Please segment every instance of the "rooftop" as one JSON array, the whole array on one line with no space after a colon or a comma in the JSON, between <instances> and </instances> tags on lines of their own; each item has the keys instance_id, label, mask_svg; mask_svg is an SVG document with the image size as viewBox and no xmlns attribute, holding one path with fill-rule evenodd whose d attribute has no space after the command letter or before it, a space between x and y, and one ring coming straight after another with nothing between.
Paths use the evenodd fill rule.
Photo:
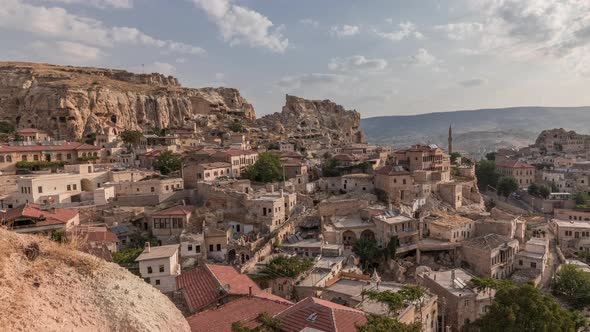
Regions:
<instances>
[{"instance_id":1,"label":"rooftop","mask_svg":"<svg viewBox=\"0 0 590 332\"><path fill-rule=\"evenodd\" d=\"M179 251L179 245L176 244L174 245L158 246L150 247L148 252L147 247L136 259L137 262L142 261L155 259L168 258L172 256Z\"/></svg>"},{"instance_id":2,"label":"rooftop","mask_svg":"<svg viewBox=\"0 0 590 332\"><path fill-rule=\"evenodd\" d=\"M200 164L198 165L202 167L205 169L212 169L227 168L231 167L231 164L223 162L213 162L211 163L206 163Z\"/></svg>"},{"instance_id":3,"label":"rooftop","mask_svg":"<svg viewBox=\"0 0 590 332\"><path fill-rule=\"evenodd\" d=\"M3 213L0 212L0 216L3 221L11 221L29 218L35 220L35 225L31 225L31 227L49 226L50 225L65 224L78 215L78 211L74 209L53 208L49 209L42 209L40 204L29 203L19 208L10 209Z\"/></svg>"},{"instance_id":4,"label":"rooftop","mask_svg":"<svg viewBox=\"0 0 590 332\"><path fill-rule=\"evenodd\" d=\"M92 145L81 143L74 142L52 141L53 142L48 142L28 144L29 142L25 144L21 145L10 145L6 143L0 145L0 153L7 152L32 152L55 151L85 150L100 150L100 147Z\"/></svg>"},{"instance_id":5,"label":"rooftop","mask_svg":"<svg viewBox=\"0 0 590 332\"><path fill-rule=\"evenodd\" d=\"M517 241L501 235L495 234L489 234L471 239L464 241L463 246L470 247L477 247L486 250L492 250L500 247L508 243L513 241Z\"/></svg>"},{"instance_id":6,"label":"rooftop","mask_svg":"<svg viewBox=\"0 0 590 332\"><path fill-rule=\"evenodd\" d=\"M195 209L195 207L191 205L178 205L162 210L158 211L152 214L151 216L159 216L178 215L185 216L191 214Z\"/></svg>"},{"instance_id":7,"label":"rooftop","mask_svg":"<svg viewBox=\"0 0 590 332\"><path fill-rule=\"evenodd\" d=\"M567 221L563 220L553 219L553 221L558 227L573 228L584 228L582 229L590 228L590 222L586 221L579 221L569 220Z\"/></svg>"},{"instance_id":8,"label":"rooftop","mask_svg":"<svg viewBox=\"0 0 590 332\"><path fill-rule=\"evenodd\" d=\"M468 224L475 222L468 218L463 217L459 215L453 214L444 214L437 215L433 217L436 218L429 224L435 225L440 227L449 228L461 227Z\"/></svg>"}]
</instances>

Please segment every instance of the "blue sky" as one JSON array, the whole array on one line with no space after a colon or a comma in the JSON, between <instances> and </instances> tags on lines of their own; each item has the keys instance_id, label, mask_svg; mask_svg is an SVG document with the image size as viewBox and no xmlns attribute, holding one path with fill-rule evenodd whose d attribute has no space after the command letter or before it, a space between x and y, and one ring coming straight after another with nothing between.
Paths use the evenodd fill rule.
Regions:
<instances>
[{"instance_id":1,"label":"blue sky","mask_svg":"<svg viewBox=\"0 0 590 332\"><path fill-rule=\"evenodd\" d=\"M587 91L590 73L590 0L362 0L0 0L0 59L117 68L140 72L158 71L178 77L183 85L191 87L226 86L238 88L255 107L259 116L281 110L285 93L316 99L331 99L350 109L357 109L364 117L527 105L560 106L590 105L590 95Z\"/></svg>"}]
</instances>

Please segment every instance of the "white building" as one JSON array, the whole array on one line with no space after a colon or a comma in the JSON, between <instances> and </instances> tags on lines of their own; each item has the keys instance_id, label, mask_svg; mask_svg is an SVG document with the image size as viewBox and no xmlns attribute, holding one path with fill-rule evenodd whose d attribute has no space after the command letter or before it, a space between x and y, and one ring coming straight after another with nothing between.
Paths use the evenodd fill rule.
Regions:
<instances>
[{"instance_id":1,"label":"white building","mask_svg":"<svg viewBox=\"0 0 590 332\"><path fill-rule=\"evenodd\" d=\"M176 278L181 272L179 261L179 245L171 245L154 247L152 248L149 243L146 243L146 247L140 256L136 258L135 262L139 262L139 269L141 276L144 280L164 293L172 292L176 290Z\"/></svg>"}]
</instances>

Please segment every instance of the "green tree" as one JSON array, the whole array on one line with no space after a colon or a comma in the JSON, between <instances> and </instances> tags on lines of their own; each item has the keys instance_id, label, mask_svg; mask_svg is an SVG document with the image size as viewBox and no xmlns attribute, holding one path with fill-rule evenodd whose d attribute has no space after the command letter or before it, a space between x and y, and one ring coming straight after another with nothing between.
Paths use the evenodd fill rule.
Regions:
<instances>
[{"instance_id":1,"label":"green tree","mask_svg":"<svg viewBox=\"0 0 590 332\"><path fill-rule=\"evenodd\" d=\"M234 132L239 133L243 132L244 131L244 127L243 126L240 122L236 120L236 121L231 122L229 125L229 129Z\"/></svg>"},{"instance_id":2,"label":"green tree","mask_svg":"<svg viewBox=\"0 0 590 332\"><path fill-rule=\"evenodd\" d=\"M282 168L279 157L271 153L266 152L259 155L258 160L254 164L250 166L243 172L242 177L249 179L253 181L267 183L279 181L283 179L283 175Z\"/></svg>"},{"instance_id":3,"label":"green tree","mask_svg":"<svg viewBox=\"0 0 590 332\"><path fill-rule=\"evenodd\" d=\"M113 253L113 262L117 263L118 264L132 264L134 263L136 258L143 252L144 248L140 247L141 248L131 248L123 250Z\"/></svg>"},{"instance_id":4,"label":"green tree","mask_svg":"<svg viewBox=\"0 0 590 332\"><path fill-rule=\"evenodd\" d=\"M352 251L359 257L363 270L365 271L367 270L370 262L375 259L377 255L379 250L376 242L377 241L365 238L361 238L353 242Z\"/></svg>"},{"instance_id":5,"label":"green tree","mask_svg":"<svg viewBox=\"0 0 590 332\"><path fill-rule=\"evenodd\" d=\"M534 183L528 187L528 193L532 196L538 196L539 194L539 186Z\"/></svg>"},{"instance_id":6,"label":"green tree","mask_svg":"<svg viewBox=\"0 0 590 332\"><path fill-rule=\"evenodd\" d=\"M120 135L122 141L129 145L135 145L139 144L140 141L143 136L143 135L140 131L134 130L126 130L120 133Z\"/></svg>"},{"instance_id":7,"label":"green tree","mask_svg":"<svg viewBox=\"0 0 590 332\"><path fill-rule=\"evenodd\" d=\"M496 167L494 161L481 160L476 166L476 174L478 185L481 190L488 190L488 186L496 187L498 180L499 176L496 172Z\"/></svg>"},{"instance_id":8,"label":"green tree","mask_svg":"<svg viewBox=\"0 0 590 332\"><path fill-rule=\"evenodd\" d=\"M267 150L279 150L280 148L279 144L277 143L270 143L269 145L268 143Z\"/></svg>"},{"instance_id":9,"label":"green tree","mask_svg":"<svg viewBox=\"0 0 590 332\"><path fill-rule=\"evenodd\" d=\"M10 141L10 135L9 135L5 133L0 133L0 142L1 142L5 143Z\"/></svg>"},{"instance_id":10,"label":"green tree","mask_svg":"<svg viewBox=\"0 0 590 332\"><path fill-rule=\"evenodd\" d=\"M94 144L94 143L96 140L97 134L94 132L91 133L86 135L86 137L84 141L87 144Z\"/></svg>"},{"instance_id":11,"label":"green tree","mask_svg":"<svg viewBox=\"0 0 590 332\"><path fill-rule=\"evenodd\" d=\"M270 280L275 279L280 277L295 278L313 267L314 263L311 259L294 256L279 255L271 259L268 264L260 269L261 278L259 279Z\"/></svg>"},{"instance_id":12,"label":"green tree","mask_svg":"<svg viewBox=\"0 0 590 332\"><path fill-rule=\"evenodd\" d=\"M0 133L11 133L15 132L15 128L13 124L5 121L0 121Z\"/></svg>"},{"instance_id":13,"label":"green tree","mask_svg":"<svg viewBox=\"0 0 590 332\"><path fill-rule=\"evenodd\" d=\"M160 171L162 175L166 175L172 172L180 170L182 166L182 156L175 154L170 151L165 151L157 157L153 164L154 169Z\"/></svg>"},{"instance_id":14,"label":"green tree","mask_svg":"<svg viewBox=\"0 0 590 332\"><path fill-rule=\"evenodd\" d=\"M567 332L576 330L576 326L571 313L562 307L549 295L545 295L531 284L517 285L507 282L505 282L498 287L493 301L487 314L486 314L473 324L482 332L495 332L499 331L508 332L534 331L545 332L560 331Z\"/></svg>"},{"instance_id":15,"label":"green tree","mask_svg":"<svg viewBox=\"0 0 590 332\"><path fill-rule=\"evenodd\" d=\"M543 185L539 187L539 196L545 199L550 196L551 190L546 186Z\"/></svg>"},{"instance_id":16,"label":"green tree","mask_svg":"<svg viewBox=\"0 0 590 332\"><path fill-rule=\"evenodd\" d=\"M399 247L399 240L397 236L391 236L387 246L383 251L384 256L386 260L386 261L390 259L394 259L397 252L397 248Z\"/></svg>"},{"instance_id":17,"label":"green tree","mask_svg":"<svg viewBox=\"0 0 590 332\"><path fill-rule=\"evenodd\" d=\"M582 309L586 306L590 305L590 276L577 266L573 264L565 264L560 267L553 289L555 294L567 301L569 304L578 309Z\"/></svg>"},{"instance_id":18,"label":"green tree","mask_svg":"<svg viewBox=\"0 0 590 332\"><path fill-rule=\"evenodd\" d=\"M324 177L336 177L341 175L341 171L337 167L341 166L341 162L338 160L331 158L325 160L322 164L322 172Z\"/></svg>"},{"instance_id":19,"label":"green tree","mask_svg":"<svg viewBox=\"0 0 590 332\"><path fill-rule=\"evenodd\" d=\"M357 327L357 332L421 332L421 326L418 322L411 324L405 324L398 321L394 319L381 315L369 314L367 317L367 322L365 325Z\"/></svg>"},{"instance_id":20,"label":"green tree","mask_svg":"<svg viewBox=\"0 0 590 332\"><path fill-rule=\"evenodd\" d=\"M454 152L450 154L450 158L451 164L454 164L457 160L457 159L461 158L461 154L457 152Z\"/></svg>"},{"instance_id":21,"label":"green tree","mask_svg":"<svg viewBox=\"0 0 590 332\"><path fill-rule=\"evenodd\" d=\"M231 330L233 332L281 332L281 322L279 319L271 317L268 313L263 313L258 316L256 320L259 324L256 328L250 328L238 321L232 323Z\"/></svg>"},{"instance_id":22,"label":"green tree","mask_svg":"<svg viewBox=\"0 0 590 332\"><path fill-rule=\"evenodd\" d=\"M518 190L518 184L516 180L512 177L502 177L499 181L497 185L497 194L505 197L508 198L510 195Z\"/></svg>"},{"instance_id":23,"label":"green tree","mask_svg":"<svg viewBox=\"0 0 590 332\"><path fill-rule=\"evenodd\" d=\"M574 199L575 203L577 207L586 207L588 200L590 199L587 193L585 192L579 192L575 194Z\"/></svg>"},{"instance_id":24,"label":"green tree","mask_svg":"<svg viewBox=\"0 0 590 332\"><path fill-rule=\"evenodd\" d=\"M495 152L490 152L485 155L486 159L486 160L491 161L495 161L496 159L496 157L497 153Z\"/></svg>"}]
</instances>

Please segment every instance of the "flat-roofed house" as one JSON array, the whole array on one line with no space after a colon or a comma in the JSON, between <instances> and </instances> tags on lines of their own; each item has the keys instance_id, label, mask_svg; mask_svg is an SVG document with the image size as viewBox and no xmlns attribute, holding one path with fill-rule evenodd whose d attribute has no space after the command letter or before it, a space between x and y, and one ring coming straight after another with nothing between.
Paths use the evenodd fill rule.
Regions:
<instances>
[{"instance_id":1,"label":"flat-roofed house","mask_svg":"<svg viewBox=\"0 0 590 332\"><path fill-rule=\"evenodd\" d=\"M509 238L496 234L489 234L487 235L469 239L463 242L461 249L462 261L468 264L472 271L482 277L490 277L496 279L500 279L507 278L511 275L515 268L515 257L519 250L519 244L518 240Z\"/></svg>"}]
</instances>

